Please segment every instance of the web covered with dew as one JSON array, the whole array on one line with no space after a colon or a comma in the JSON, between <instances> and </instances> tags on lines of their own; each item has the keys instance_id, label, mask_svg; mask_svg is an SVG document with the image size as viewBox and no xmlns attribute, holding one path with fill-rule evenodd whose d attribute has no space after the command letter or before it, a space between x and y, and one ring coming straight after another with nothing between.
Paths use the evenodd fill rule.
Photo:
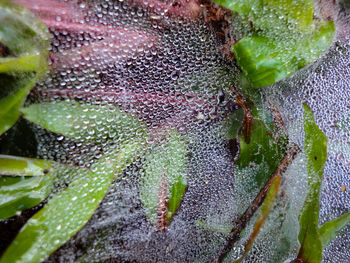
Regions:
<instances>
[{"instance_id":1,"label":"web covered with dew","mask_svg":"<svg viewBox=\"0 0 350 263\"><path fill-rule=\"evenodd\" d=\"M211 221L219 225L229 226L235 214L234 181L234 165L235 151L230 151L223 123L228 114L238 109L229 93L234 83L237 67L222 55L215 33L194 10L189 13L181 6L171 6L170 2L161 3L166 7L156 6L140 1L90 1L80 3L57 1L57 10L65 11L53 18L38 12L51 29L52 42L50 59L52 71L47 79L38 85L32 93L32 98L41 102L71 101L108 108L115 108L132 116L142 122L151 135L147 139L145 152L151 151L164 141L168 131L175 130L186 146L186 174L187 188L180 207L165 232L158 231L157 222L148 217L141 197L143 189L140 183L148 156L139 156L113 183L102 203L87 225L69 242L54 254L49 260L94 262L111 259L117 262L131 261L144 262L190 262L207 260L216 248L225 241L225 234L200 226L201 222ZM111 130L114 125L119 129L118 123L106 117L98 121L106 122L106 128L99 130L97 136L89 125L79 127L82 137L75 140L38 128L36 134L39 141L39 153L41 157L86 168L107 150L140 137L138 129L129 129L122 132ZM91 136L94 142L83 143L79 142ZM165 167L158 155L158 166Z\"/></svg>"},{"instance_id":2,"label":"web covered with dew","mask_svg":"<svg viewBox=\"0 0 350 263\"><path fill-rule=\"evenodd\" d=\"M73 138L50 132L38 126L33 127L38 144L37 157L87 169L106 152L141 138L143 150L114 181L99 207L88 223L69 241L48 258L47 262L212 262L226 242L226 238L235 221L256 195L244 189L255 182L248 176L255 171L236 172L235 163L239 148L236 141L228 139L227 123L230 115L242 109L235 103L235 89L238 85L238 69L223 51L224 46L215 29L205 18L205 8L194 1L145 1L133 0L47 1L39 0L29 8L49 26L51 37L50 61L52 69L47 78L35 86L26 104L47 102L54 103L65 101L69 105L88 105L85 125L76 125L81 134ZM349 184L349 117L349 41L340 37L322 58L292 77L264 89L262 98L267 105L276 105L280 111L292 140L303 147L302 101L312 108L317 123L329 138L328 159L325 169L320 215L321 224L350 210L349 190L343 191L341 187ZM298 215L305 198L307 179L302 153L288 169L283 187L285 196L277 201L273 210L245 262L280 262L295 257L298 247L297 235ZM159 197L158 206L162 206L163 178L156 178L149 185L145 182L150 170L165 169L168 162L178 162L178 155L186 161L180 164L186 183L186 189L179 208L165 229L146 195ZM324 262L348 262L350 238L348 226L324 252ZM185 152L174 151L174 156L169 158L156 153L166 145L169 134L175 134L175 144L185 145ZM242 252L253 227L254 218L228 256L235 260ZM141 129L122 120L113 118L115 112L121 112L141 125ZM57 182L57 192L69 184L71 177L68 170ZM167 179L165 190L167 196L172 178ZM95 188L99 187L97 172ZM58 116L52 113L52 122Z\"/></svg>"}]
</instances>

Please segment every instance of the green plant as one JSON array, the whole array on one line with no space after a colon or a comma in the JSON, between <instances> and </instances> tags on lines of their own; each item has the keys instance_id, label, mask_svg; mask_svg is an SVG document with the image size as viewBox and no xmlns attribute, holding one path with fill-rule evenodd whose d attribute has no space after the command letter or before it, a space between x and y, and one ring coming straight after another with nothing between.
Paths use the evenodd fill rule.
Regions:
<instances>
[{"instance_id":1,"label":"green plant","mask_svg":"<svg viewBox=\"0 0 350 263\"><path fill-rule=\"evenodd\" d=\"M0 83L6 84L0 103L0 134L5 134L21 116L38 129L91 149L100 144L102 149L90 156L85 157L83 164L66 163L54 158L40 159L6 155L0 155L0 219L4 220L44 202L43 208L31 217L2 256L0 262L41 262L76 234L90 219L104 198L115 180L121 179L136 163L140 163L138 185L140 203L149 223L159 232L167 232L186 195L191 150L187 147L196 139L187 131L191 128L182 123L193 122L193 116L186 113L190 109L211 109L210 96L197 85L188 94L147 92L143 90L84 90L80 88L40 90L57 99L51 100L37 94L27 98L30 91L39 80L44 79L49 70L47 65L49 37L47 27L28 10L9 1L0 1L0 12L0 26L0 44L5 47L0 50ZM222 262L242 236L243 231L254 216L258 212L252 232L245 243L243 251L236 262L244 261L281 194L280 187L285 172L301 149L290 139L278 109L273 106L268 111L261 98L259 88L275 83L291 75L313 61L328 48L332 41L334 32L334 23L314 18L313 2L308 0L292 1L230 1L215 1L232 10L238 26L248 28L231 48L241 72L235 77L239 80L240 88L228 88L224 92L225 108L234 107L222 119L227 140L239 145L239 155L234 157L236 187L249 193L253 199L244 212L238 211L238 218L231 226L212 226L210 218L197 221L197 226L215 234L222 231L226 236L224 244L218 253L209 256L216 261ZM310 108L304 104L305 159L307 163L308 182L307 195L299 220L300 228L298 237L300 244L295 262L321 262L323 249L350 220L349 212L319 227L319 201L324 165L327 159L327 138L316 125ZM125 52L125 57L134 57L137 53L129 42L141 41L135 45L141 50L162 37L128 28L123 29L107 26L89 25L89 30L104 40L70 52L68 59L53 53L50 70L56 74L67 67L72 68L73 78L83 78L86 73L99 83L99 75L87 58L92 54L108 53L100 59L124 59L115 54L115 49ZM196 21L200 7L196 1L187 1L181 8L164 6L162 2L152 1L151 19L158 21L164 13L169 13L169 19ZM56 13L52 12L42 18L52 32L69 30L72 35L80 33L83 24L70 21L65 24L60 22ZM174 105L186 105L166 123L147 124L153 115L147 111L159 105L166 111ZM123 97L139 106L141 113L125 110L128 106ZM248 172L255 184L244 185L244 178L239 176ZM66 6L54 2L66 13L72 11ZM204 117L197 113L194 119L201 122ZM99 98L98 102L89 99L95 96ZM80 13L74 9L75 14L79 19ZM136 1L137 6L147 5ZM65 186L56 188L62 181ZM196 75L189 81L195 83ZM215 99L221 103L219 94ZM109 103L110 97L115 105ZM222 74L218 71L212 74Z\"/></svg>"}]
</instances>

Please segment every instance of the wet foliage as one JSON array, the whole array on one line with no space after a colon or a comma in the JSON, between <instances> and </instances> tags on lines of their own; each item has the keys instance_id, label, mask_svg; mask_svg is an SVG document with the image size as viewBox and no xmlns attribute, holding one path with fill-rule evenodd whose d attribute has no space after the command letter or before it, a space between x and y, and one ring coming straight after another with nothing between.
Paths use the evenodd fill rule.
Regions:
<instances>
[{"instance_id":1,"label":"wet foliage","mask_svg":"<svg viewBox=\"0 0 350 263\"><path fill-rule=\"evenodd\" d=\"M0 262L313 262L346 262L350 261L349 208L349 116L348 89L350 40L348 26L350 7L347 1L334 2L303 0L294 1L228 0L209 1L185 0L166 1L56 0L1 0L0 5L0 128L0 232L4 233L0 240Z\"/></svg>"}]
</instances>

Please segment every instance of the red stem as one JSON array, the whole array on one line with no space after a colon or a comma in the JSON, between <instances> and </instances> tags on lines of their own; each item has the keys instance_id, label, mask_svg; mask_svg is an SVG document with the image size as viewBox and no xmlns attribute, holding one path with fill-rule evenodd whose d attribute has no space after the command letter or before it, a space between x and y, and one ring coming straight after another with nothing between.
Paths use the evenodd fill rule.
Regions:
<instances>
[{"instance_id":1,"label":"red stem","mask_svg":"<svg viewBox=\"0 0 350 263\"><path fill-rule=\"evenodd\" d=\"M188 19L196 19L199 15L201 8L200 4L198 0L174 0L163 2L156 0L128 0L129 4L141 7L146 10L156 15L163 16L167 15L173 17Z\"/></svg>"},{"instance_id":2,"label":"red stem","mask_svg":"<svg viewBox=\"0 0 350 263\"><path fill-rule=\"evenodd\" d=\"M57 97L68 98L78 100L87 100L92 99L104 101L113 101L114 104L119 105L137 105L144 104L145 106L150 105L150 103L154 104L160 107L167 105L174 106L180 109L185 107L194 110L199 110L205 108L214 108L217 106L208 101L216 101L216 96L206 97L201 98L196 94L184 94L179 92L166 94L154 92L146 92L138 90L133 91L129 90L113 88L113 91L96 90L96 91L75 90L55 89L46 89L40 90L40 95L46 97Z\"/></svg>"},{"instance_id":3,"label":"red stem","mask_svg":"<svg viewBox=\"0 0 350 263\"><path fill-rule=\"evenodd\" d=\"M233 247L240 237L240 234L244 228L245 228L249 221L261 205L265 199L272 183L276 177L282 177L284 173L290 165L300 151L300 149L295 143L291 143L275 172L271 176L249 206L248 207L240 218L238 218L234 225L236 226L232 230L227 238L226 243L222 250L221 250L217 259L212 261L221 263Z\"/></svg>"},{"instance_id":4,"label":"red stem","mask_svg":"<svg viewBox=\"0 0 350 263\"><path fill-rule=\"evenodd\" d=\"M161 175L160 188L160 189L158 193L158 209L157 213L158 219L158 223L157 230L160 232L165 232L167 228L166 220L167 214L167 193L168 195L167 186L167 175L168 174L164 173Z\"/></svg>"},{"instance_id":5,"label":"red stem","mask_svg":"<svg viewBox=\"0 0 350 263\"><path fill-rule=\"evenodd\" d=\"M158 37L154 35L148 34L134 30L119 28L110 29L110 31L103 27L101 27L100 34L104 32L106 37L102 40L93 42L88 45L81 46L79 47L61 51L62 52L54 52L50 53L50 57L53 69L60 70L70 68L80 68L88 59L93 58L95 63L91 63L90 68L101 68L101 64L103 65L120 63L128 58L132 57L139 53L142 49L153 47L158 41ZM65 26L71 26L73 23L64 23ZM74 29L78 29L80 27L76 23ZM98 28L89 28L94 29L98 32ZM84 31L88 33L90 31Z\"/></svg>"},{"instance_id":6,"label":"red stem","mask_svg":"<svg viewBox=\"0 0 350 263\"><path fill-rule=\"evenodd\" d=\"M12 0L16 3L25 7L29 9L41 19L48 18L55 19L59 17L63 20L80 19L84 19L84 14L81 12L83 9L77 6L77 4L71 1L69 4L54 0Z\"/></svg>"}]
</instances>

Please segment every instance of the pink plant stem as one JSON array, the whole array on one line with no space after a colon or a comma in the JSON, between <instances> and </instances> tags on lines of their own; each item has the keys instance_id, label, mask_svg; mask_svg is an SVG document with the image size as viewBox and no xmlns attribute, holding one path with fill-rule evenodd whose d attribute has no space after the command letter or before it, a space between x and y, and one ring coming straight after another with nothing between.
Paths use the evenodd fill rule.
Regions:
<instances>
[{"instance_id":1,"label":"pink plant stem","mask_svg":"<svg viewBox=\"0 0 350 263\"><path fill-rule=\"evenodd\" d=\"M78 6L78 4L75 0L68 3L64 3L57 0L14 0L16 3L26 7L36 14L41 20L47 19L54 20L58 17L64 21L82 20L85 16L82 11L86 10L89 8L85 3L83 8ZM168 16L186 19L196 19L199 15L201 11L201 7L198 0L171 0L166 2L155 0L127 0L128 4L139 7L152 13L159 16Z\"/></svg>"},{"instance_id":2,"label":"pink plant stem","mask_svg":"<svg viewBox=\"0 0 350 263\"><path fill-rule=\"evenodd\" d=\"M142 107L149 107L150 103L159 107L163 107L169 105L181 109L188 108L192 110L199 111L205 108L214 108L216 105L209 103L209 101L216 101L216 96L201 98L194 94L188 94L176 93L168 94L152 92L146 92L138 90L134 91L122 89L113 89L113 91L105 91L101 90L93 91L76 90L58 89L44 89L39 91L39 95L42 97L53 97L66 98L78 100L97 100L111 102L119 106L132 105L132 106L139 105Z\"/></svg>"},{"instance_id":3,"label":"pink plant stem","mask_svg":"<svg viewBox=\"0 0 350 263\"><path fill-rule=\"evenodd\" d=\"M59 31L65 31L75 33L92 33L98 35L109 35L113 34L114 28L98 25L92 25L85 23L74 22L60 21L55 20L57 19L47 18L43 18L42 21L51 29Z\"/></svg>"},{"instance_id":4,"label":"pink plant stem","mask_svg":"<svg viewBox=\"0 0 350 263\"><path fill-rule=\"evenodd\" d=\"M198 17L201 10L201 7L198 0L174 0L163 2L156 0L126 0L129 4L141 7L146 10L157 15L161 16L168 15L174 17L189 19L194 19Z\"/></svg>"},{"instance_id":5,"label":"pink plant stem","mask_svg":"<svg viewBox=\"0 0 350 263\"><path fill-rule=\"evenodd\" d=\"M119 64L126 59L137 55L142 50L155 46L155 43L159 42L157 36L153 34L125 28L113 28L105 26L83 24L67 22L60 22L49 20L44 20L51 29L55 30L82 33L93 33L101 36L103 40L96 40L90 44L58 52L51 53L50 57L52 64L52 69L61 70L73 67L77 68L85 64L87 60L94 59L94 63L90 63L92 68L101 68L102 65L113 64Z\"/></svg>"},{"instance_id":6,"label":"pink plant stem","mask_svg":"<svg viewBox=\"0 0 350 263\"><path fill-rule=\"evenodd\" d=\"M25 7L29 9L34 13L41 19L48 18L55 19L59 17L63 20L67 20L71 21L73 19L83 19L84 17L82 12L82 8L79 8L75 2L76 1L71 1L69 4L62 1L52 0L12 0L16 3Z\"/></svg>"},{"instance_id":7,"label":"pink plant stem","mask_svg":"<svg viewBox=\"0 0 350 263\"><path fill-rule=\"evenodd\" d=\"M168 189L167 174L164 172L161 176L160 184L160 188L158 194L158 199L157 214L158 220L157 231L161 232L165 232L167 228L166 220L167 218L167 205L168 199L167 201Z\"/></svg>"},{"instance_id":8,"label":"pink plant stem","mask_svg":"<svg viewBox=\"0 0 350 263\"><path fill-rule=\"evenodd\" d=\"M50 18L45 18L41 20L51 29L59 31L66 31L72 33L88 33L93 34L99 36L110 36L112 37L116 35L126 35L132 32L136 32L138 31L125 28L116 27L100 25L94 25L83 22L76 22L58 21L54 19ZM149 33L144 31L140 31L136 34L142 34L144 35Z\"/></svg>"}]
</instances>

